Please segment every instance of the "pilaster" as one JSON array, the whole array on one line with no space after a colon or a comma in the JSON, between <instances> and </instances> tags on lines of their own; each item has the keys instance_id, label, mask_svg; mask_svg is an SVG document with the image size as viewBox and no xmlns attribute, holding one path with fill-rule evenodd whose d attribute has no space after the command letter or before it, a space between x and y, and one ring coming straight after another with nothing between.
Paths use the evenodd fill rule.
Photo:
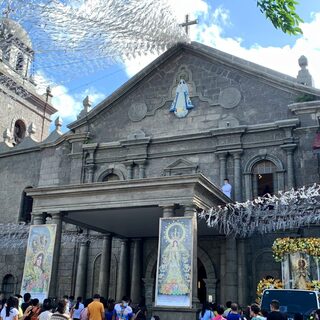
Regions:
<instances>
[{"instance_id":1,"label":"pilaster","mask_svg":"<svg viewBox=\"0 0 320 320\"><path fill-rule=\"evenodd\" d=\"M237 268L237 243L235 238L228 237L226 238L225 255L226 262L225 283L225 296L227 300L236 301L238 301L238 284L237 277L238 279Z\"/></svg>"},{"instance_id":2,"label":"pilaster","mask_svg":"<svg viewBox=\"0 0 320 320\"><path fill-rule=\"evenodd\" d=\"M174 205L167 205L169 206L165 206L161 207L163 208L163 218L173 217L174 215Z\"/></svg>"},{"instance_id":3,"label":"pilaster","mask_svg":"<svg viewBox=\"0 0 320 320\"><path fill-rule=\"evenodd\" d=\"M117 280L117 285L116 300L119 302L124 295L128 295L127 291L128 277L128 239L121 239L120 254L119 264Z\"/></svg>"},{"instance_id":4,"label":"pilaster","mask_svg":"<svg viewBox=\"0 0 320 320\"><path fill-rule=\"evenodd\" d=\"M286 151L287 163L287 189L291 189L295 187L295 176L294 163L294 159L293 157L294 151L297 145L295 144L284 144L286 145L282 145L281 148Z\"/></svg>"},{"instance_id":5,"label":"pilaster","mask_svg":"<svg viewBox=\"0 0 320 320\"><path fill-rule=\"evenodd\" d=\"M234 167L234 184L233 188L234 200L240 202L242 202L242 191L241 172L241 158L242 150L240 149L238 150L232 151L231 153L233 157Z\"/></svg>"},{"instance_id":6,"label":"pilaster","mask_svg":"<svg viewBox=\"0 0 320 320\"><path fill-rule=\"evenodd\" d=\"M82 296L80 297L85 297L86 293L87 273L88 253L89 243L88 241L80 244L79 253L79 255L77 267L76 282L75 287L75 296L77 297Z\"/></svg>"},{"instance_id":7,"label":"pilaster","mask_svg":"<svg viewBox=\"0 0 320 320\"><path fill-rule=\"evenodd\" d=\"M142 252L142 240L140 239L133 239L133 252L132 267L131 286L130 295L133 302L134 303L139 303L141 296L141 268L142 260L141 262Z\"/></svg>"},{"instance_id":8,"label":"pilaster","mask_svg":"<svg viewBox=\"0 0 320 320\"><path fill-rule=\"evenodd\" d=\"M32 224L35 225L41 225L45 223L44 214L41 212L32 212Z\"/></svg>"},{"instance_id":9,"label":"pilaster","mask_svg":"<svg viewBox=\"0 0 320 320\"><path fill-rule=\"evenodd\" d=\"M228 153L226 152L220 152L222 151L214 153L217 155L217 156L219 160L219 164L220 180L220 187L223 185L224 181L227 177L227 157Z\"/></svg>"},{"instance_id":10,"label":"pilaster","mask_svg":"<svg viewBox=\"0 0 320 320\"><path fill-rule=\"evenodd\" d=\"M124 164L126 168L127 172L127 178L128 180L133 179L133 161L129 160L127 161L125 161Z\"/></svg>"},{"instance_id":11,"label":"pilaster","mask_svg":"<svg viewBox=\"0 0 320 320\"><path fill-rule=\"evenodd\" d=\"M55 245L54 249L52 266L51 281L49 291L49 296L52 297L57 297L58 274L59 262L61 245L62 229L62 213L60 212L48 212L48 214L50 214L52 218L50 222L52 224L56 224L56 234Z\"/></svg>"},{"instance_id":12,"label":"pilaster","mask_svg":"<svg viewBox=\"0 0 320 320\"><path fill-rule=\"evenodd\" d=\"M104 297L109 297L110 274L111 261L112 243L112 236L109 234L105 234L103 237L102 251L101 258L100 266L99 281L99 294Z\"/></svg>"},{"instance_id":13,"label":"pilaster","mask_svg":"<svg viewBox=\"0 0 320 320\"><path fill-rule=\"evenodd\" d=\"M198 240L198 236L196 219L197 217L196 212L196 208L194 204L189 204L184 206L184 216L187 217L191 217L195 219L194 223L193 224L193 260L192 281L192 304L193 308L196 308L198 303L199 303L198 296L198 289L197 285L198 277L198 271L197 269L198 265L197 260L198 256L197 252Z\"/></svg>"}]
</instances>

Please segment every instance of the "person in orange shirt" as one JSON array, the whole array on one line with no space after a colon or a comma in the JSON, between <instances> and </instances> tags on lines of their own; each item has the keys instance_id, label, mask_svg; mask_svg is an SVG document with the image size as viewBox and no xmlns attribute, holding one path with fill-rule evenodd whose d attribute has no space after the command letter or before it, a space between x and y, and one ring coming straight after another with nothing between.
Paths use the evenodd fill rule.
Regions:
<instances>
[{"instance_id":1,"label":"person in orange shirt","mask_svg":"<svg viewBox=\"0 0 320 320\"><path fill-rule=\"evenodd\" d=\"M98 294L94 294L93 298L93 302L90 303L87 308L88 310L88 319L91 320L105 320L105 316L104 307L102 303L100 301L100 295Z\"/></svg>"}]
</instances>

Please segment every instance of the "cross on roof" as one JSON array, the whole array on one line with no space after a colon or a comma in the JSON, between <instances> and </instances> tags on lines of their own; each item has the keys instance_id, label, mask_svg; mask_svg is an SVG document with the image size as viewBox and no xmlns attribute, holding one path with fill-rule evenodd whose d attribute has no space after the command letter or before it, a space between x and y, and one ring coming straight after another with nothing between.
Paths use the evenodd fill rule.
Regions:
<instances>
[{"instance_id":1,"label":"cross on roof","mask_svg":"<svg viewBox=\"0 0 320 320\"><path fill-rule=\"evenodd\" d=\"M198 19L191 21L189 21L189 16L187 13L185 22L180 24L180 26L185 27L186 34L190 33L189 32L189 26L191 25L198 24Z\"/></svg>"},{"instance_id":2,"label":"cross on roof","mask_svg":"<svg viewBox=\"0 0 320 320\"><path fill-rule=\"evenodd\" d=\"M10 13L14 11L14 9L12 9L11 5L11 1L8 1L8 2L7 6L5 10L3 10L3 13L4 17L9 18Z\"/></svg>"}]
</instances>

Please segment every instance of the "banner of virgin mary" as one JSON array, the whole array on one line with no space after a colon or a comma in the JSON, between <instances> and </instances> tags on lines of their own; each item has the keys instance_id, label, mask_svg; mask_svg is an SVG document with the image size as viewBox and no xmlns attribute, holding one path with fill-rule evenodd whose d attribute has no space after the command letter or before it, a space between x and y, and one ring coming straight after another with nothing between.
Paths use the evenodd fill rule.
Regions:
<instances>
[{"instance_id":1,"label":"banner of virgin mary","mask_svg":"<svg viewBox=\"0 0 320 320\"><path fill-rule=\"evenodd\" d=\"M192 307L192 285L193 229L193 219L188 217L178 217L176 218L161 218L159 229L159 243L158 254L157 273L155 303L156 306L182 307Z\"/></svg>"},{"instance_id":2,"label":"banner of virgin mary","mask_svg":"<svg viewBox=\"0 0 320 320\"><path fill-rule=\"evenodd\" d=\"M21 295L27 292L31 293L32 298L38 298L41 302L48 297L50 283L52 268L53 255L56 235L56 224L47 224L45 225L32 225L30 228L25 260L21 291Z\"/></svg>"}]
</instances>

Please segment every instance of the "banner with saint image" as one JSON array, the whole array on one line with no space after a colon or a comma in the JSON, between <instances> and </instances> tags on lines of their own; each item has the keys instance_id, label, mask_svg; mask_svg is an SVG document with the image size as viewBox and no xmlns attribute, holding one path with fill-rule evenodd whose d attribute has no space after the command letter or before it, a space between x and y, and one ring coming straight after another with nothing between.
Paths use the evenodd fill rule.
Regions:
<instances>
[{"instance_id":1,"label":"banner with saint image","mask_svg":"<svg viewBox=\"0 0 320 320\"><path fill-rule=\"evenodd\" d=\"M160 218L158 256L156 285L155 302L155 306L182 307L192 307L192 281L193 247L193 227L194 219L187 217L177 217L175 218Z\"/></svg>"},{"instance_id":2,"label":"banner with saint image","mask_svg":"<svg viewBox=\"0 0 320 320\"><path fill-rule=\"evenodd\" d=\"M56 224L49 225L32 225L30 228L27 246L23 276L21 290L21 295L27 292L31 293L32 298L37 298L41 301L48 297L52 269L52 265L56 233Z\"/></svg>"}]
</instances>

